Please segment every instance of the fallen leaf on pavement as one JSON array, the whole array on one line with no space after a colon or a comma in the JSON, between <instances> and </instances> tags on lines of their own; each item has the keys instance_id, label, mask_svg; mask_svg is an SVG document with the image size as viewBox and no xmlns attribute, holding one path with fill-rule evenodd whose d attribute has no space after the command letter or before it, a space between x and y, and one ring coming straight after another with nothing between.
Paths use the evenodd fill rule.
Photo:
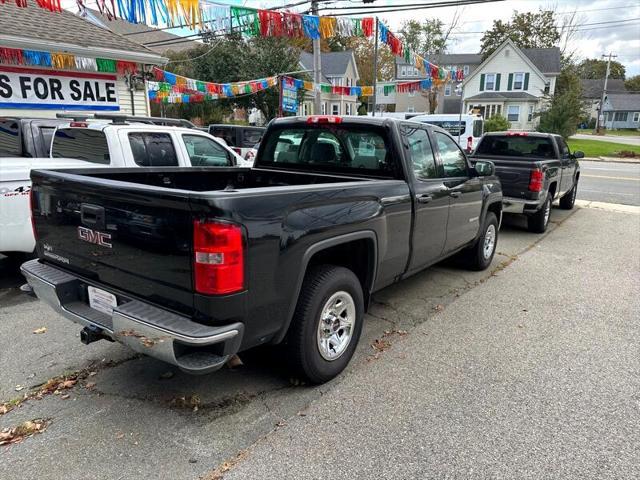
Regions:
<instances>
[{"instance_id":1,"label":"fallen leaf on pavement","mask_svg":"<svg viewBox=\"0 0 640 480\"><path fill-rule=\"evenodd\" d=\"M440 304L437 304L434 308L435 311L438 312L443 311L444 309L444 305Z\"/></svg>"},{"instance_id":2,"label":"fallen leaf on pavement","mask_svg":"<svg viewBox=\"0 0 640 480\"><path fill-rule=\"evenodd\" d=\"M244 365L242 361L238 355L234 354L227 362L226 364L229 369L233 369Z\"/></svg>"},{"instance_id":3,"label":"fallen leaf on pavement","mask_svg":"<svg viewBox=\"0 0 640 480\"><path fill-rule=\"evenodd\" d=\"M64 400L66 400L66 399L70 398L70 394L65 394L60 397L60 398Z\"/></svg>"},{"instance_id":4,"label":"fallen leaf on pavement","mask_svg":"<svg viewBox=\"0 0 640 480\"><path fill-rule=\"evenodd\" d=\"M46 332L47 330L47 328L45 327L41 327L36 329L31 333L36 334L42 334Z\"/></svg>"},{"instance_id":5,"label":"fallen leaf on pavement","mask_svg":"<svg viewBox=\"0 0 640 480\"><path fill-rule=\"evenodd\" d=\"M65 380L58 385L58 389L67 389L73 387L77 382L77 380Z\"/></svg>"},{"instance_id":6,"label":"fallen leaf on pavement","mask_svg":"<svg viewBox=\"0 0 640 480\"><path fill-rule=\"evenodd\" d=\"M116 434L116 438L119 439L120 439L124 438L125 434L122 432L117 432Z\"/></svg>"},{"instance_id":7,"label":"fallen leaf on pavement","mask_svg":"<svg viewBox=\"0 0 640 480\"><path fill-rule=\"evenodd\" d=\"M7 445L21 442L23 440L28 437L38 433L42 433L46 428L49 422L44 419L34 419L13 427L6 428L0 432L0 445Z\"/></svg>"},{"instance_id":8,"label":"fallen leaf on pavement","mask_svg":"<svg viewBox=\"0 0 640 480\"><path fill-rule=\"evenodd\" d=\"M96 383L94 382L88 382L85 384L85 388L90 390L94 388L96 385Z\"/></svg>"},{"instance_id":9,"label":"fallen leaf on pavement","mask_svg":"<svg viewBox=\"0 0 640 480\"><path fill-rule=\"evenodd\" d=\"M22 385L17 385L16 384L15 391L19 391L18 392L24 389L25 387Z\"/></svg>"}]
</instances>

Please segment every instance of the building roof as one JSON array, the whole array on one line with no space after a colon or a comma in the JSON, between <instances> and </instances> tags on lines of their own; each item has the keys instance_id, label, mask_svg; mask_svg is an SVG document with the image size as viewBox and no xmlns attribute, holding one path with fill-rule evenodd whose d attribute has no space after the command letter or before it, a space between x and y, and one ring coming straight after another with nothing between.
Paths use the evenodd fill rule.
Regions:
<instances>
[{"instance_id":1,"label":"building roof","mask_svg":"<svg viewBox=\"0 0 640 480\"><path fill-rule=\"evenodd\" d=\"M460 54L448 54L434 55L429 57L428 60L440 66L453 65L459 66L466 65L479 65L482 61L482 54L465 53ZM395 57L396 63L398 65L410 65L403 57Z\"/></svg>"},{"instance_id":2,"label":"building roof","mask_svg":"<svg viewBox=\"0 0 640 480\"><path fill-rule=\"evenodd\" d=\"M128 38L96 25L68 11L52 12L38 7L34 0L27 0L28 8L17 7L13 2L0 3L0 44L7 47L67 52L88 51L95 51L94 55L109 58L114 58L105 54L109 51L116 51L124 53L121 57L116 59L128 59L135 55L147 57L150 63L164 60L158 54Z\"/></svg>"},{"instance_id":3,"label":"building roof","mask_svg":"<svg viewBox=\"0 0 640 480\"><path fill-rule=\"evenodd\" d=\"M640 111L640 93L627 93L623 94L607 94L605 101L605 106L603 110L608 111Z\"/></svg>"},{"instance_id":4,"label":"building roof","mask_svg":"<svg viewBox=\"0 0 640 480\"><path fill-rule=\"evenodd\" d=\"M559 73L561 69L560 61L561 57L560 50L558 47L552 47L550 48L542 48L520 49L529 59L541 72L546 74L553 73Z\"/></svg>"},{"instance_id":5,"label":"building roof","mask_svg":"<svg viewBox=\"0 0 640 480\"><path fill-rule=\"evenodd\" d=\"M120 19L115 19L109 20L107 16L100 13L99 11L87 8L85 18L89 21L137 43L144 45L154 52L162 54L169 51L179 52L191 49L202 45L201 43L185 39L177 35L150 27L144 24L136 24ZM159 45L152 45L157 42L164 42Z\"/></svg>"},{"instance_id":6,"label":"building roof","mask_svg":"<svg viewBox=\"0 0 640 480\"><path fill-rule=\"evenodd\" d=\"M496 92L491 91L487 92L483 92L479 94L469 97L465 98L465 101L474 100L539 100L539 98L526 92L515 92L511 91L505 92Z\"/></svg>"},{"instance_id":7,"label":"building roof","mask_svg":"<svg viewBox=\"0 0 640 480\"><path fill-rule=\"evenodd\" d=\"M328 77L338 76L342 76L346 74L349 63L353 62L357 74L357 66L353 55L353 51L348 50L346 51L321 53L321 68L323 81L328 82ZM301 52L300 58L300 62L305 69L313 70L313 55L306 52Z\"/></svg>"},{"instance_id":8,"label":"building roof","mask_svg":"<svg viewBox=\"0 0 640 480\"><path fill-rule=\"evenodd\" d=\"M602 95L604 86L604 79L580 79L584 98L596 99L600 99ZM609 79L607 83L607 91L613 93L626 93L626 89L624 84L624 80L620 79Z\"/></svg>"}]
</instances>

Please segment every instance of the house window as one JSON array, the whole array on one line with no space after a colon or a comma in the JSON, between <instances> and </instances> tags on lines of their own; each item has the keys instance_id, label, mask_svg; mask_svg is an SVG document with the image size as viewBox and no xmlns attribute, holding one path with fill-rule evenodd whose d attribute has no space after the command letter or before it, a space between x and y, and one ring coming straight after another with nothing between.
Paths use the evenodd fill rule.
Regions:
<instances>
[{"instance_id":1,"label":"house window","mask_svg":"<svg viewBox=\"0 0 640 480\"><path fill-rule=\"evenodd\" d=\"M529 105L528 110L527 122L531 122L533 121L534 109L534 105Z\"/></svg>"},{"instance_id":2,"label":"house window","mask_svg":"<svg viewBox=\"0 0 640 480\"><path fill-rule=\"evenodd\" d=\"M640 121L640 112L634 112L633 115L633 122L636 123Z\"/></svg>"},{"instance_id":3,"label":"house window","mask_svg":"<svg viewBox=\"0 0 640 480\"><path fill-rule=\"evenodd\" d=\"M326 101L321 104L321 113L322 115L326 115L327 107Z\"/></svg>"},{"instance_id":4,"label":"house window","mask_svg":"<svg viewBox=\"0 0 640 480\"><path fill-rule=\"evenodd\" d=\"M351 105L350 103L346 103L345 106L345 115L351 115Z\"/></svg>"},{"instance_id":5,"label":"house window","mask_svg":"<svg viewBox=\"0 0 640 480\"><path fill-rule=\"evenodd\" d=\"M415 111L414 107L412 105L411 107L407 107L407 112L412 113L416 112Z\"/></svg>"},{"instance_id":6,"label":"house window","mask_svg":"<svg viewBox=\"0 0 640 480\"><path fill-rule=\"evenodd\" d=\"M544 91L545 94L549 94L550 92L550 82L546 82L545 84Z\"/></svg>"},{"instance_id":7,"label":"house window","mask_svg":"<svg viewBox=\"0 0 640 480\"><path fill-rule=\"evenodd\" d=\"M447 96L451 96L451 84L447 84L446 86L445 84L444 95Z\"/></svg>"},{"instance_id":8,"label":"house window","mask_svg":"<svg viewBox=\"0 0 640 480\"><path fill-rule=\"evenodd\" d=\"M413 68L413 74L414 76L418 76L419 74L419 72L417 68Z\"/></svg>"},{"instance_id":9,"label":"house window","mask_svg":"<svg viewBox=\"0 0 640 480\"><path fill-rule=\"evenodd\" d=\"M467 76L469 73L469 65L464 65L463 68L463 72L464 76Z\"/></svg>"},{"instance_id":10,"label":"house window","mask_svg":"<svg viewBox=\"0 0 640 480\"><path fill-rule=\"evenodd\" d=\"M520 106L518 105L509 105L507 109L507 120L511 122L519 122Z\"/></svg>"},{"instance_id":11,"label":"house window","mask_svg":"<svg viewBox=\"0 0 640 480\"><path fill-rule=\"evenodd\" d=\"M332 111L332 115L339 115L340 113L340 106L338 103L334 103L331 105Z\"/></svg>"},{"instance_id":12,"label":"house window","mask_svg":"<svg viewBox=\"0 0 640 480\"><path fill-rule=\"evenodd\" d=\"M614 121L626 122L628 118L628 112L615 112L615 116Z\"/></svg>"},{"instance_id":13,"label":"house window","mask_svg":"<svg viewBox=\"0 0 640 480\"><path fill-rule=\"evenodd\" d=\"M496 74L490 73L492 74L486 74L485 77L485 90L487 90L491 91L495 90L495 86Z\"/></svg>"},{"instance_id":14,"label":"house window","mask_svg":"<svg viewBox=\"0 0 640 480\"><path fill-rule=\"evenodd\" d=\"M401 69L401 76L403 77L407 76L407 70L406 66L402 66Z\"/></svg>"},{"instance_id":15,"label":"house window","mask_svg":"<svg viewBox=\"0 0 640 480\"><path fill-rule=\"evenodd\" d=\"M332 85L335 86L342 86L342 78L340 77L332 77L330 80Z\"/></svg>"},{"instance_id":16,"label":"house window","mask_svg":"<svg viewBox=\"0 0 640 480\"><path fill-rule=\"evenodd\" d=\"M524 79L524 73L514 73L514 78L513 89L516 90L521 90L523 89Z\"/></svg>"}]
</instances>

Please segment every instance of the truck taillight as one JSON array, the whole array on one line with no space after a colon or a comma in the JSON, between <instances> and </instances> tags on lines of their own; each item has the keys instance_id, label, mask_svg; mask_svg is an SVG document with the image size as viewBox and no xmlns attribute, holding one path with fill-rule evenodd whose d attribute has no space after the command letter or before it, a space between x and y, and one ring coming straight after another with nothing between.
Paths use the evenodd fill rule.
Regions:
<instances>
[{"instance_id":1,"label":"truck taillight","mask_svg":"<svg viewBox=\"0 0 640 480\"><path fill-rule=\"evenodd\" d=\"M542 191L543 187L544 179L544 173L539 169L533 169L530 174L529 190L533 192L538 192Z\"/></svg>"},{"instance_id":2,"label":"truck taillight","mask_svg":"<svg viewBox=\"0 0 640 480\"><path fill-rule=\"evenodd\" d=\"M467 153L471 153L471 152L473 148L473 137L471 136L470 135L467 139L467 143L466 147Z\"/></svg>"},{"instance_id":3,"label":"truck taillight","mask_svg":"<svg viewBox=\"0 0 640 480\"><path fill-rule=\"evenodd\" d=\"M339 124L342 122L342 118L338 116L332 115L316 115L314 116L309 116L307 119L307 124Z\"/></svg>"},{"instance_id":4,"label":"truck taillight","mask_svg":"<svg viewBox=\"0 0 640 480\"><path fill-rule=\"evenodd\" d=\"M31 223L34 239L36 240L38 239L36 230L35 226L34 207L34 194L33 189L30 189L29 194L30 216Z\"/></svg>"},{"instance_id":5,"label":"truck taillight","mask_svg":"<svg viewBox=\"0 0 640 480\"><path fill-rule=\"evenodd\" d=\"M242 229L237 225L213 221L195 220L193 225L194 265L195 290L199 293L206 294L229 294L244 290L244 246Z\"/></svg>"}]
</instances>

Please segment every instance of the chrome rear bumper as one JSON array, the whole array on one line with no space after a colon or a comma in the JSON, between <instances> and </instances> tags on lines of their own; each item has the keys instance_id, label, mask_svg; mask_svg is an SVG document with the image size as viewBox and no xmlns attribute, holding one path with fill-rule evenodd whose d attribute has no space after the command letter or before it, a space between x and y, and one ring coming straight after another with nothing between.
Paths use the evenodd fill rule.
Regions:
<instances>
[{"instance_id":1,"label":"chrome rear bumper","mask_svg":"<svg viewBox=\"0 0 640 480\"><path fill-rule=\"evenodd\" d=\"M241 322L219 327L205 325L194 322L188 318L143 302L117 294L118 304L110 315L91 308L86 300L88 282L67 272L42 263L36 259L23 264L20 269L37 296L52 307L60 314L70 320L83 326L97 329L110 338L126 345L136 351L177 366L186 373L203 374L216 370L224 365L229 357L238 351L242 338L244 326ZM95 286L104 290L109 289L99 285Z\"/></svg>"}]
</instances>

